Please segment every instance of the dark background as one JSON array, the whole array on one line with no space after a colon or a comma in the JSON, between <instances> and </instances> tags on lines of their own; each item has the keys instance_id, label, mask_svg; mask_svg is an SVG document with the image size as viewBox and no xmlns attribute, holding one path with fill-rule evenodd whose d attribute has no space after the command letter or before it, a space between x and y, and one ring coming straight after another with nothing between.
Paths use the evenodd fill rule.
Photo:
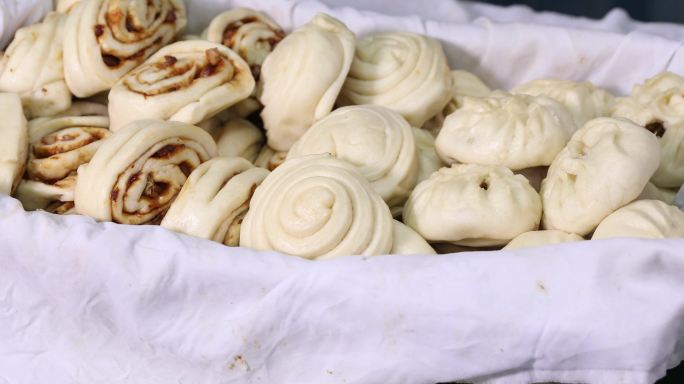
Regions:
<instances>
[{"instance_id":1,"label":"dark background","mask_svg":"<svg viewBox=\"0 0 684 384\"><path fill-rule=\"evenodd\" d=\"M680 23L684 24L684 0L573 0L569 1L549 0L480 0L488 3L500 5L525 4L539 11L553 11L573 15L594 18L602 18L611 8L620 7L627 11L632 18L643 21L667 22ZM684 364L668 372L667 376L658 382L658 384L684 384Z\"/></svg>"},{"instance_id":2,"label":"dark background","mask_svg":"<svg viewBox=\"0 0 684 384\"><path fill-rule=\"evenodd\" d=\"M568 1L554 0L520 0L516 1L496 0L484 0L484 2L501 5L520 4L526 4L537 10L543 10L560 12L573 15L584 16L594 18L600 18L604 15L611 9L615 7L619 7L627 10L631 17L643 21L654 21L684 23L684 1L680 0L572 0Z\"/></svg>"}]
</instances>

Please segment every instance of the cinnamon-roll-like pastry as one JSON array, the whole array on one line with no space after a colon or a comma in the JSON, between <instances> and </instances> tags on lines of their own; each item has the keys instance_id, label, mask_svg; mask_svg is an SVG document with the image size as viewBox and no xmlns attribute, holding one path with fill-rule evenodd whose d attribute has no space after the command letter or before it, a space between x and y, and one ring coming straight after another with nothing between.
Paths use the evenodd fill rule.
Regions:
<instances>
[{"instance_id":1,"label":"cinnamon-roll-like pastry","mask_svg":"<svg viewBox=\"0 0 684 384\"><path fill-rule=\"evenodd\" d=\"M49 207L56 208L62 205L57 203L72 203L67 205L73 205L77 170L79 166L90 161L101 144L103 139L109 136L109 119L105 116L67 116L51 118L39 118L30 121L28 126L29 138L29 152L26 172L17 192L17 196L27 210L44 209Z\"/></svg>"},{"instance_id":2,"label":"cinnamon-roll-like pastry","mask_svg":"<svg viewBox=\"0 0 684 384\"><path fill-rule=\"evenodd\" d=\"M27 155L28 139L26 119L22 111L21 101L18 95L11 93L0 93L0 116L2 116L1 128L2 136L2 140L0 140L0 193L9 194L13 193L17 186L21 178L24 171Z\"/></svg>"},{"instance_id":3,"label":"cinnamon-roll-like pastry","mask_svg":"<svg viewBox=\"0 0 684 384\"><path fill-rule=\"evenodd\" d=\"M89 163L79 167L75 195L76 211L102 221L112 221L125 224L135 224L158 223L179 192L191 172L202 163L215 156L216 152L215 142L207 132L198 127L184 123L155 120L138 120L121 129L102 142L98 150Z\"/></svg>"},{"instance_id":4,"label":"cinnamon-roll-like pastry","mask_svg":"<svg viewBox=\"0 0 684 384\"><path fill-rule=\"evenodd\" d=\"M258 80L261 70L261 66L266 58L280 41L284 38L285 34L281 28L274 20L264 13L248 8L236 8L219 14L211 21L205 33L208 41L223 44L237 53L248 63L256 80Z\"/></svg>"},{"instance_id":5,"label":"cinnamon-roll-like pastry","mask_svg":"<svg viewBox=\"0 0 684 384\"><path fill-rule=\"evenodd\" d=\"M185 28L187 21L185 6L181 0L158 0L142 2L103 0L89 0L77 3L70 11L66 22L64 34L64 73L67 85L73 94L79 97L86 97L111 88L121 77L142 63L155 52L168 43Z\"/></svg>"},{"instance_id":6,"label":"cinnamon-roll-like pastry","mask_svg":"<svg viewBox=\"0 0 684 384\"><path fill-rule=\"evenodd\" d=\"M343 23L327 15L318 14L311 21L284 38L264 61L261 72L261 82L263 86L260 97L264 107L261 114L267 133L268 145L277 151L288 151L294 143L313 123L329 114L333 107L350 67L354 52L355 36Z\"/></svg>"},{"instance_id":7,"label":"cinnamon-roll-like pastry","mask_svg":"<svg viewBox=\"0 0 684 384\"><path fill-rule=\"evenodd\" d=\"M265 59L273 50L278 43L284 38L285 34L278 24L264 13L248 8L236 8L220 14L213 19L205 32L207 40L225 45L240 55L250 66L254 78L257 82L260 77L261 67ZM237 117L245 117L262 108L261 103L257 100L256 88L251 97L232 107Z\"/></svg>"},{"instance_id":8,"label":"cinnamon-roll-like pastry","mask_svg":"<svg viewBox=\"0 0 684 384\"><path fill-rule=\"evenodd\" d=\"M403 204L416 183L418 172L418 153L412 129L403 117L394 111L381 106L365 105L344 107L336 110L323 119L315 123L295 144L289 152L288 159L314 154L328 153L353 165L371 184L390 207Z\"/></svg>"},{"instance_id":9,"label":"cinnamon-roll-like pastry","mask_svg":"<svg viewBox=\"0 0 684 384\"><path fill-rule=\"evenodd\" d=\"M215 130L214 137L217 143L218 155L224 157L241 157L254 163L259 155L265 141L265 137L262 131L250 122L243 119L233 119L224 124L219 128Z\"/></svg>"},{"instance_id":10,"label":"cinnamon-roll-like pastry","mask_svg":"<svg viewBox=\"0 0 684 384\"><path fill-rule=\"evenodd\" d=\"M54 12L47 15L42 22L19 29L0 61L0 91L16 93L20 95L24 109L28 117L51 116L69 108L72 96L65 82L63 66L63 33L66 16L60 13Z\"/></svg>"},{"instance_id":11,"label":"cinnamon-roll-like pastry","mask_svg":"<svg viewBox=\"0 0 684 384\"><path fill-rule=\"evenodd\" d=\"M288 151L276 151L267 145L264 145L258 155L254 162L256 166L272 171L282 164L286 161L288 155Z\"/></svg>"},{"instance_id":12,"label":"cinnamon-roll-like pastry","mask_svg":"<svg viewBox=\"0 0 684 384\"><path fill-rule=\"evenodd\" d=\"M450 71L445 54L439 42L429 37L409 32L390 32L370 35L359 41L351 68L342 90L339 101L342 105L359 104L372 104L385 106L401 114L413 127L421 127L426 121L439 113L452 98L451 87L452 83Z\"/></svg>"},{"instance_id":13,"label":"cinnamon-roll-like pastry","mask_svg":"<svg viewBox=\"0 0 684 384\"><path fill-rule=\"evenodd\" d=\"M250 204L250 208L242 224L240 236L240 245L261 250L271 250L312 259L320 259L348 255L380 255L390 253L393 241L393 221L388 207L361 174L348 163L334 158L329 155L312 155L289 160L272 172L257 189Z\"/></svg>"},{"instance_id":14,"label":"cinnamon-roll-like pastry","mask_svg":"<svg viewBox=\"0 0 684 384\"><path fill-rule=\"evenodd\" d=\"M430 254L436 254L436 252L428 243L428 242L412 229L399 221L393 220L393 242L391 252L391 254L396 255Z\"/></svg>"},{"instance_id":15,"label":"cinnamon-roll-like pastry","mask_svg":"<svg viewBox=\"0 0 684 384\"><path fill-rule=\"evenodd\" d=\"M177 198L173 203L162 221L161 226L179 232L219 242L231 246L238 246L240 229L244 217L249 209L250 201L255 190L269 173L267 170L253 166L250 162L242 158L236 158L218 157L205 162L193 171L182 188Z\"/></svg>"},{"instance_id":16,"label":"cinnamon-roll-like pastry","mask_svg":"<svg viewBox=\"0 0 684 384\"><path fill-rule=\"evenodd\" d=\"M219 44L203 41L181 41L165 47L155 54L143 64L126 75L111 90L109 96L109 112L111 119L111 130L115 131L132 121L147 118L154 118L177 121L192 124L200 123L249 96L254 88L255 83L248 66L235 52Z\"/></svg>"}]
</instances>

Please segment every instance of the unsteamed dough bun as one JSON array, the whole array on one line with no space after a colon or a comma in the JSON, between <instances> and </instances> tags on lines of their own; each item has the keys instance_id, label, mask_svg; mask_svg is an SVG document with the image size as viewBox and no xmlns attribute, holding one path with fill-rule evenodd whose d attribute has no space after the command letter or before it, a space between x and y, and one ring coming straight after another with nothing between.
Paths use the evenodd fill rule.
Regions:
<instances>
[{"instance_id":1,"label":"unsteamed dough bun","mask_svg":"<svg viewBox=\"0 0 684 384\"><path fill-rule=\"evenodd\" d=\"M608 118L599 118L592 120L574 134L571 140L551 164L547 176L542 183L541 194L544 206L543 226L547 229L555 229L585 235L591 232L609 214L637 198L658 166L660 157L660 148L657 138L648 131L628 120Z\"/></svg>"},{"instance_id":2,"label":"unsteamed dough bun","mask_svg":"<svg viewBox=\"0 0 684 384\"><path fill-rule=\"evenodd\" d=\"M541 230L537 231L533 231L522 233L509 242L503 249L506 250L527 248L538 247L546 245L557 244L571 242L581 241L585 240L581 236L571 233L555 230Z\"/></svg>"},{"instance_id":3,"label":"unsteamed dough bun","mask_svg":"<svg viewBox=\"0 0 684 384\"><path fill-rule=\"evenodd\" d=\"M415 185L417 180L419 155L411 127L401 115L385 107L372 105L342 107L336 110L326 117L318 121L297 141L288 154L288 159L314 154L330 154L353 165L371 184L374 190L380 194L389 206L402 205Z\"/></svg>"},{"instance_id":4,"label":"unsteamed dough bun","mask_svg":"<svg viewBox=\"0 0 684 384\"><path fill-rule=\"evenodd\" d=\"M668 72L657 75L640 85L635 85L630 96L618 99L612 111L612 116L627 118L642 126L659 139L662 151L659 168L653 176L651 181L660 188L679 188L684 182L684 77Z\"/></svg>"},{"instance_id":5,"label":"unsteamed dough bun","mask_svg":"<svg viewBox=\"0 0 684 384\"><path fill-rule=\"evenodd\" d=\"M511 90L511 93L518 94L526 94L534 96L547 96L557 101L566 107L571 114L577 127L580 127L590 120L599 117L607 116L615 99L613 95L589 82L577 82L568 80L550 79L540 79L528 82Z\"/></svg>"},{"instance_id":6,"label":"unsteamed dough bun","mask_svg":"<svg viewBox=\"0 0 684 384\"><path fill-rule=\"evenodd\" d=\"M675 206L656 200L640 200L619 209L608 216L600 223L593 235L592 240L617 237L631 237L660 239L665 238L684 237L684 212Z\"/></svg>"},{"instance_id":7,"label":"unsteamed dough bun","mask_svg":"<svg viewBox=\"0 0 684 384\"><path fill-rule=\"evenodd\" d=\"M339 20L323 14L318 14L308 23L297 29L281 41L263 63L261 71L261 79L263 86L260 99L264 106L261 114L267 133L268 145L276 151L288 151L291 147L315 121L325 117L332 109L349 70L354 53L355 35Z\"/></svg>"},{"instance_id":8,"label":"unsteamed dough bun","mask_svg":"<svg viewBox=\"0 0 684 384\"><path fill-rule=\"evenodd\" d=\"M540 197L523 176L515 175L507 168L501 166L463 165L455 164L448 168L442 168L417 186L411 194L404 208L403 217L405 223L430 242L448 242L460 245L480 247L485 246L504 245L521 233L537 229L540 221L542 208Z\"/></svg>"},{"instance_id":9,"label":"unsteamed dough bun","mask_svg":"<svg viewBox=\"0 0 684 384\"><path fill-rule=\"evenodd\" d=\"M242 224L240 235L240 245L260 250L270 250L311 259L318 259L349 255L381 255L390 253L393 242L393 220L389 209L380 196L374 191L369 183L352 165L327 155L311 155L288 160L273 171L257 189L250 203L250 208Z\"/></svg>"},{"instance_id":10,"label":"unsteamed dough bun","mask_svg":"<svg viewBox=\"0 0 684 384\"><path fill-rule=\"evenodd\" d=\"M451 77L445 53L437 40L423 35L407 32L383 32L369 35L358 42L353 62L338 101L343 105L371 104L384 106L399 113L414 127L421 127L427 120L440 113L451 98Z\"/></svg>"},{"instance_id":11,"label":"unsteamed dough bun","mask_svg":"<svg viewBox=\"0 0 684 384\"><path fill-rule=\"evenodd\" d=\"M513 95L502 92L494 92L485 98L465 98L464 104L453 113L447 117L436 141L437 152L446 163L473 163L491 165L502 165L514 170L549 165L565 145L576 129L575 125L567 109L556 101L544 96Z\"/></svg>"}]
</instances>

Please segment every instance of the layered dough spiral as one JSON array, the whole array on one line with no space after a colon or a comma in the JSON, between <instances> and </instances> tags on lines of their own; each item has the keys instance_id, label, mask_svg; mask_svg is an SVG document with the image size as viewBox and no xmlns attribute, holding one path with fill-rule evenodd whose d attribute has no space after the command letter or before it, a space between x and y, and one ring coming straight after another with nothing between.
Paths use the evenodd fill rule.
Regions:
<instances>
[{"instance_id":1,"label":"layered dough spiral","mask_svg":"<svg viewBox=\"0 0 684 384\"><path fill-rule=\"evenodd\" d=\"M589 234L607 215L637 198L647 184L650 178L658 167L660 156L660 148L657 138L642 127L626 119L598 118L589 122L574 134L567 146L560 152L549 168L547 176L542 182L541 193L544 206L543 224L546 229L555 229L578 234L583 236Z\"/></svg>"},{"instance_id":2,"label":"layered dough spiral","mask_svg":"<svg viewBox=\"0 0 684 384\"><path fill-rule=\"evenodd\" d=\"M155 54L143 64L122 78L112 89L109 95L109 111L112 121L111 131L116 131L121 127L132 121L147 118L155 118L195 124L210 118L226 108L248 97L254 88L255 83L248 66L236 53L219 44L202 41L181 41L165 47Z\"/></svg>"},{"instance_id":3,"label":"layered dough spiral","mask_svg":"<svg viewBox=\"0 0 684 384\"><path fill-rule=\"evenodd\" d=\"M0 91L18 93L21 97L27 117L51 116L69 108L72 96L65 82L63 64L63 32L67 16L54 12L47 15L42 22L19 29L0 61Z\"/></svg>"},{"instance_id":4,"label":"layered dough spiral","mask_svg":"<svg viewBox=\"0 0 684 384\"><path fill-rule=\"evenodd\" d=\"M344 105L357 104L372 104L384 106L402 114L412 126L421 127L427 120L441 112L452 96L450 71L445 54L439 42L427 36L406 32L375 33L362 39L358 42L354 59L340 96L340 103Z\"/></svg>"},{"instance_id":5,"label":"layered dough spiral","mask_svg":"<svg viewBox=\"0 0 684 384\"><path fill-rule=\"evenodd\" d=\"M156 51L168 43L185 28L187 21L185 6L181 0L158 0L142 2L107 0L91 0L78 2L69 13L64 32L64 73L67 84L72 93L78 97L87 97L111 88L122 76L142 63Z\"/></svg>"},{"instance_id":6,"label":"layered dough spiral","mask_svg":"<svg viewBox=\"0 0 684 384\"><path fill-rule=\"evenodd\" d=\"M326 155L312 155L286 161L268 176L254 194L249 211L243 221L240 236L240 245L261 250L271 250L312 259L318 259L349 255L375 255L388 254L392 246L393 221L388 207L365 179L349 164Z\"/></svg>"},{"instance_id":7,"label":"layered dough spiral","mask_svg":"<svg viewBox=\"0 0 684 384\"><path fill-rule=\"evenodd\" d=\"M235 8L220 14L213 19L204 34L209 41L225 45L240 55L248 64L256 81L260 78L262 64L278 43L284 38L285 34L278 24L266 14L249 8ZM255 89L251 97L241 102L231 109L239 117L245 117L257 111L262 107Z\"/></svg>"},{"instance_id":8,"label":"layered dough spiral","mask_svg":"<svg viewBox=\"0 0 684 384\"><path fill-rule=\"evenodd\" d=\"M89 163L79 168L75 193L76 211L102 221L112 221L125 224L141 224L158 222L176 197L187 178L193 170L216 154L216 145L210 135L200 128L184 123L155 120L140 120L128 125L105 140Z\"/></svg>"},{"instance_id":9,"label":"layered dough spiral","mask_svg":"<svg viewBox=\"0 0 684 384\"><path fill-rule=\"evenodd\" d=\"M18 95L10 93L0 93L0 115L2 119L0 132L2 132L2 140L0 140L0 193L9 194L13 193L17 186L23 174L28 150L28 142L27 123L24 115L22 109L21 101Z\"/></svg>"},{"instance_id":10,"label":"layered dough spiral","mask_svg":"<svg viewBox=\"0 0 684 384\"><path fill-rule=\"evenodd\" d=\"M576 128L569 112L558 101L542 96L514 95L502 92L493 92L490 96L483 98L465 98L464 104L447 118L436 140L436 149L441 158L449 164L455 162L505 166L514 170L540 166L548 166L569 140Z\"/></svg>"},{"instance_id":11,"label":"layered dough spiral","mask_svg":"<svg viewBox=\"0 0 684 384\"><path fill-rule=\"evenodd\" d=\"M523 176L514 174L507 168L500 166L486 166L471 164L454 164L449 168L442 168L427 179L416 186L405 205L403 213L404 223L413 229L430 242L447 242L459 245L477 247L503 245L521 233L537 229L541 218L542 208L540 197Z\"/></svg>"},{"instance_id":12,"label":"layered dough spiral","mask_svg":"<svg viewBox=\"0 0 684 384\"><path fill-rule=\"evenodd\" d=\"M248 8L235 8L220 14L213 19L206 30L206 37L208 41L223 44L237 53L248 63L256 80L258 80L263 62L285 35L282 29L274 20L264 13Z\"/></svg>"},{"instance_id":13,"label":"layered dough spiral","mask_svg":"<svg viewBox=\"0 0 684 384\"><path fill-rule=\"evenodd\" d=\"M39 209L55 210L73 207L77 168L90 161L98 149L104 139L110 135L108 128L110 120L105 116L66 116L51 118L39 118L30 121L28 126L30 143L28 160L25 176L17 191L17 196L26 209L32 210Z\"/></svg>"},{"instance_id":14,"label":"layered dough spiral","mask_svg":"<svg viewBox=\"0 0 684 384\"><path fill-rule=\"evenodd\" d=\"M567 108L571 114L577 127L581 127L588 121L598 117L607 116L616 98L606 91L593 85L591 82L577 82L568 80L550 79L539 79L521 85L511 90L512 94L525 94L535 96L546 96L557 101Z\"/></svg>"},{"instance_id":15,"label":"layered dough spiral","mask_svg":"<svg viewBox=\"0 0 684 384\"><path fill-rule=\"evenodd\" d=\"M349 70L354 52L355 36L343 23L327 15L318 14L310 22L299 28L282 40L265 60L261 72L263 87L260 98L264 106L261 114L267 133L268 145L277 151L288 151L294 143L315 121L324 117L331 111Z\"/></svg>"},{"instance_id":16,"label":"layered dough spiral","mask_svg":"<svg viewBox=\"0 0 684 384\"><path fill-rule=\"evenodd\" d=\"M240 227L243 219L249 208L251 198L257 188L269 173L267 170L253 166L250 162L242 158L234 158L218 157L205 162L192 172L183 186L178 196L169 209L161 223L163 227L182 233L216 241L231 246L237 246L239 242Z\"/></svg>"},{"instance_id":17,"label":"layered dough spiral","mask_svg":"<svg viewBox=\"0 0 684 384\"><path fill-rule=\"evenodd\" d=\"M660 239L667 238L684 237L684 212L675 206L656 200L639 200L617 210L605 218L596 229L591 239L594 240L617 237L630 237Z\"/></svg>"},{"instance_id":18,"label":"layered dough spiral","mask_svg":"<svg viewBox=\"0 0 684 384\"><path fill-rule=\"evenodd\" d=\"M314 154L328 153L351 164L368 180L375 191L391 206L402 205L416 183L418 172L418 153L411 126L398 113L381 106L366 105L344 107L336 110L323 119L315 123L296 143L289 152L288 159Z\"/></svg>"},{"instance_id":19,"label":"layered dough spiral","mask_svg":"<svg viewBox=\"0 0 684 384\"><path fill-rule=\"evenodd\" d=\"M635 86L631 95L627 97L618 99L613 109L613 116L627 118L635 122L654 134L659 139L662 151L659 168L653 176L652 181L655 185L664 188L679 188L684 182L684 80L681 76L666 72L649 79L643 84Z\"/></svg>"}]
</instances>

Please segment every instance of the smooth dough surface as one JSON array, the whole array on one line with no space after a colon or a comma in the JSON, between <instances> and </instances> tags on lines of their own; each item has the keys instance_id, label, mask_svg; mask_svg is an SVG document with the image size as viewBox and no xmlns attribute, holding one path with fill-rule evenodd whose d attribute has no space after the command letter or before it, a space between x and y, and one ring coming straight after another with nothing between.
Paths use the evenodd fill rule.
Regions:
<instances>
[{"instance_id":1,"label":"smooth dough surface","mask_svg":"<svg viewBox=\"0 0 684 384\"><path fill-rule=\"evenodd\" d=\"M443 161L450 164L455 162L505 166L514 170L549 165L565 145L575 131L576 127L568 110L556 101L544 96L514 95L498 91L485 98L465 98L463 105L447 117L436 141L436 149Z\"/></svg>"},{"instance_id":2,"label":"smooth dough surface","mask_svg":"<svg viewBox=\"0 0 684 384\"><path fill-rule=\"evenodd\" d=\"M454 164L449 168L442 168L427 179L416 186L404 207L403 215L404 223L431 242L448 242L459 245L480 247L485 246L504 245L521 233L537 229L541 218L542 208L540 197L524 176L514 174L507 168L500 166L491 166Z\"/></svg>"},{"instance_id":3,"label":"smooth dough surface","mask_svg":"<svg viewBox=\"0 0 684 384\"><path fill-rule=\"evenodd\" d=\"M541 230L537 231L533 231L522 233L509 242L503 249L507 250L528 248L571 242L582 241L585 239L576 234L555 230Z\"/></svg>"},{"instance_id":4,"label":"smooth dough surface","mask_svg":"<svg viewBox=\"0 0 684 384\"><path fill-rule=\"evenodd\" d=\"M555 229L578 234L583 236L589 234L609 214L637 198L646 185L658 166L660 157L660 146L656 137L642 127L626 119L598 118L592 120L574 134L568 145L564 148L551 165L541 187L541 194L544 205L543 225L545 229Z\"/></svg>"},{"instance_id":5,"label":"smooth dough surface","mask_svg":"<svg viewBox=\"0 0 684 384\"><path fill-rule=\"evenodd\" d=\"M21 100L18 95L11 93L0 93L0 116L2 116L2 122L0 122L0 154L0 193L7 194L12 194L16 188L23 174L28 151L28 143L27 122L23 113L22 108Z\"/></svg>"},{"instance_id":6,"label":"smooth dough surface","mask_svg":"<svg viewBox=\"0 0 684 384\"><path fill-rule=\"evenodd\" d=\"M265 60L261 70L262 89L260 99L264 106L261 115L267 134L269 146L277 151L287 151L306 131L313 123L330 113L349 70L354 53L355 35L340 21L324 14L318 14L308 23L297 29L282 40Z\"/></svg>"},{"instance_id":7,"label":"smooth dough surface","mask_svg":"<svg viewBox=\"0 0 684 384\"><path fill-rule=\"evenodd\" d=\"M415 255L436 254L435 250L417 233L409 227L398 221L394 220L393 223L393 242L391 252L394 255Z\"/></svg>"},{"instance_id":8,"label":"smooth dough surface","mask_svg":"<svg viewBox=\"0 0 684 384\"><path fill-rule=\"evenodd\" d=\"M684 212L675 206L656 200L639 200L619 209L608 216L600 223L593 235L592 240L619 237L630 237L658 239L680 237L684 237Z\"/></svg>"}]
</instances>

